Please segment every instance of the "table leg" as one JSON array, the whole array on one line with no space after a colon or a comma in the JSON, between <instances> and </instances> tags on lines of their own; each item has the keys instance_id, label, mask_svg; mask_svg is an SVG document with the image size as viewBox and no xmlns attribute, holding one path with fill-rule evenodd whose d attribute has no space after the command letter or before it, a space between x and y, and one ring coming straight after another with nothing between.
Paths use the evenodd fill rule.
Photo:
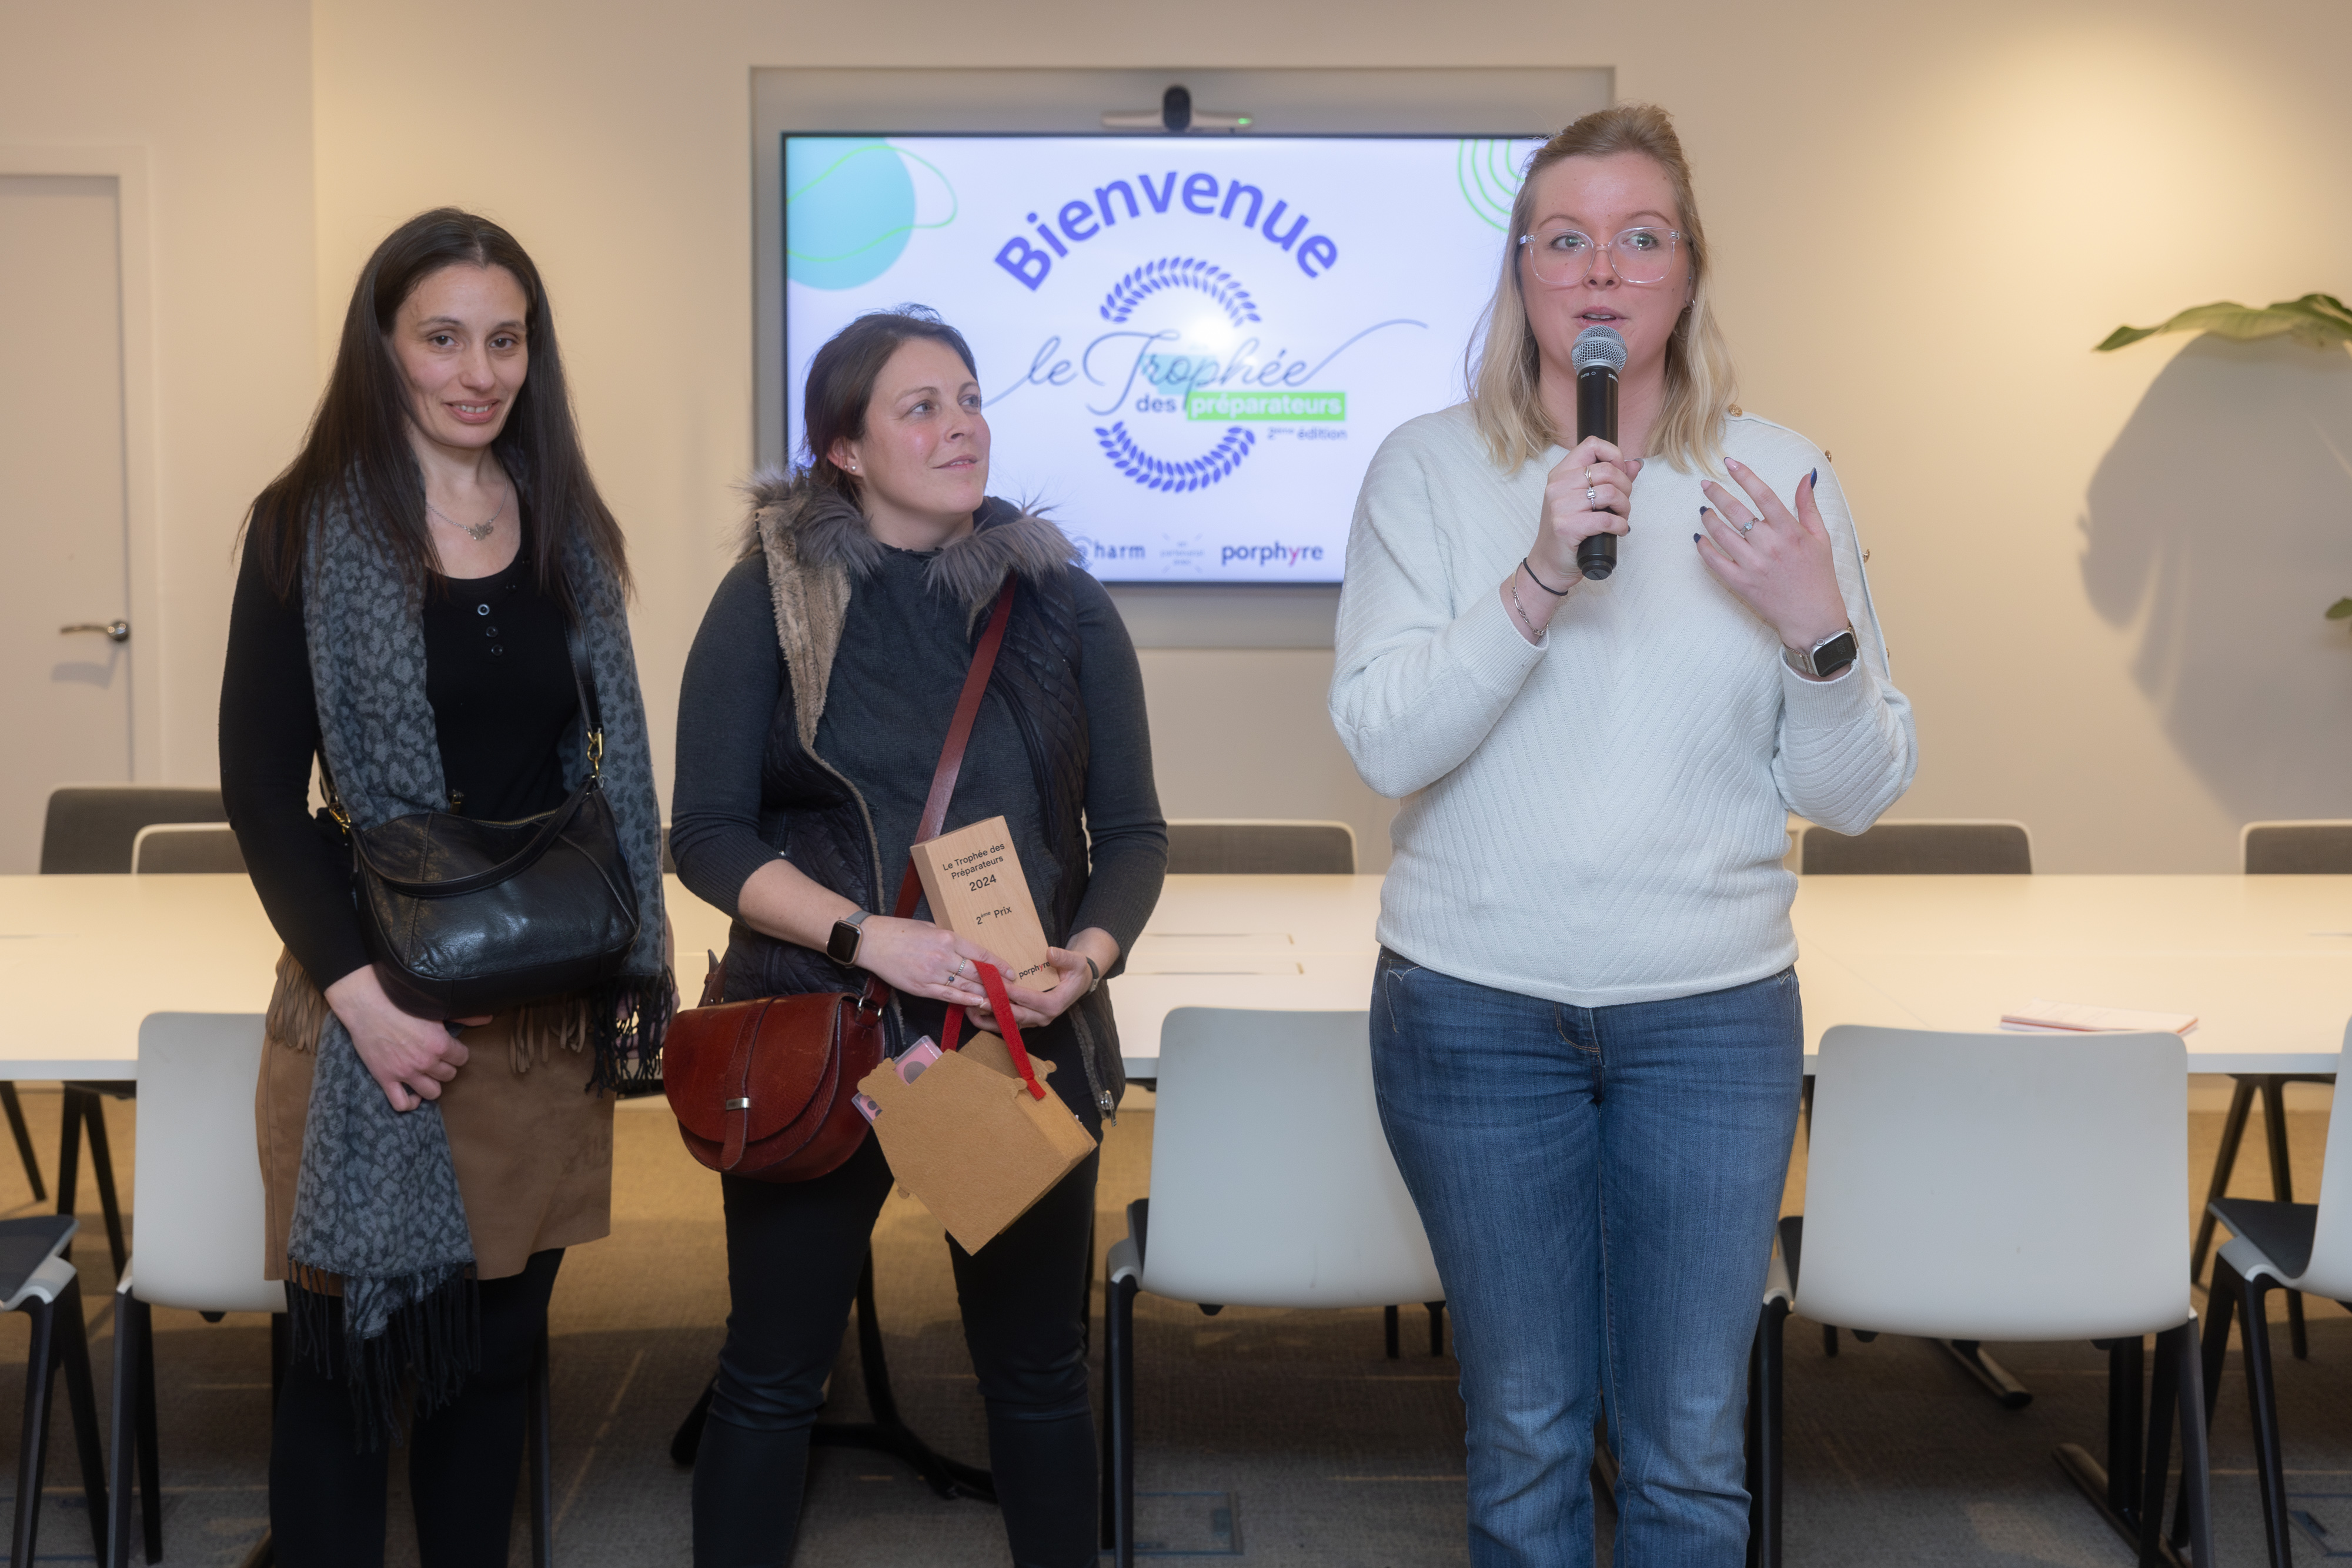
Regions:
<instances>
[{"instance_id":1,"label":"table leg","mask_svg":"<svg viewBox=\"0 0 2352 1568\"><path fill-rule=\"evenodd\" d=\"M2079 1444L2061 1443L2054 1456L2060 1467L2111 1527L2137 1553L2142 1546L2141 1515L2143 1465L2150 1446L2143 1442L2145 1351L2141 1337L2097 1343L2109 1353L2107 1461L2104 1465ZM2153 1560L2168 1568L2189 1568L2176 1548L2157 1531ZM2168 1342L2158 1348L2165 1354L2174 1353Z\"/></svg>"},{"instance_id":2,"label":"table leg","mask_svg":"<svg viewBox=\"0 0 2352 1568\"><path fill-rule=\"evenodd\" d=\"M1956 1360L2007 1409L2022 1409L2032 1402L2032 1395L2003 1366L1982 1350L1980 1341L1934 1341Z\"/></svg>"},{"instance_id":3,"label":"table leg","mask_svg":"<svg viewBox=\"0 0 2352 1568\"><path fill-rule=\"evenodd\" d=\"M0 1110L4 1110L35 1201L47 1202L47 1194L16 1090L13 1082L0 1081Z\"/></svg>"},{"instance_id":4,"label":"table leg","mask_svg":"<svg viewBox=\"0 0 2352 1568\"><path fill-rule=\"evenodd\" d=\"M914 1468L942 1500L966 1497L990 1503L997 1501L991 1473L940 1455L907 1425L898 1410L889 1380L876 1302L872 1258L869 1250L860 1279L856 1297L857 1334L864 1385L872 1420L863 1423L816 1423L810 1433L813 1446L845 1447L890 1453Z\"/></svg>"},{"instance_id":5,"label":"table leg","mask_svg":"<svg viewBox=\"0 0 2352 1568\"><path fill-rule=\"evenodd\" d=\"M869 1250L861 1273L855 1302L861 1367L871 1420L864 1423L818 1422L811 1428L811 1446L856 1448L892 1454L916 1469L940 1499L963 1497L992 1503L997 1500L989 1471L940 1456L907 1426L897 1406L889 1381L876 1302L872 1258ZM715 1380L706 1387L673 1436L669 1455L677 1465L693 1465L716 1389Z\"/></svg>"},{"instance_id":6,"label":"table leg","mask_svg":"<svg viewBox=\"0 0 2352 1568\"><path fill-rule=\"evenodd\" d=\"M2207 1207L2202 1209L2192 1249L2191 1269L2192 1283L2201 1276L2217 1222L2209 1206L2225 1196L2235 1166L2247 1121L2258 1089L2255 1075L2232 1074L2232 1099L2226 1119L2207 1197Z\"/></svg>"}]
</instances>

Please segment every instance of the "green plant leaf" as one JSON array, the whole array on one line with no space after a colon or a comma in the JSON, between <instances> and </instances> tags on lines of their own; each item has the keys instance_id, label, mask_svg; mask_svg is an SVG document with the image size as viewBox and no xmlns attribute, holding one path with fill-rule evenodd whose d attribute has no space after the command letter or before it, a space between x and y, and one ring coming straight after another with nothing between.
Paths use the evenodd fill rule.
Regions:
<instances>
[{"instance_id":1,"label":"green plant leaf","mask_svg":"<svg viewBox=\"0 0 2352 1568\"><path fill-rule=\"evenodd\" d=\"M2333 621L2352 619L2352 597L2339 598L2326 612L2326 618Z\"/></svg>"},{"instance_id":2,"label":"green plant leaf","mask_svg":"<svg viewBox=\"0 0 2352 1568\"><path fill-rule=\"evenodd\" d=\"M2352 341L2352 313L2337 297L2314 292L2294 300L2276 302L2260 309L2227 301L2185 309L2157 327L2120 327L2096 346L2096 351L2110 351L2160 333L2181 331L2209 332L2242 342L2287 334L2308 347L2322 349Z\"/></svg>"}]
</instances>

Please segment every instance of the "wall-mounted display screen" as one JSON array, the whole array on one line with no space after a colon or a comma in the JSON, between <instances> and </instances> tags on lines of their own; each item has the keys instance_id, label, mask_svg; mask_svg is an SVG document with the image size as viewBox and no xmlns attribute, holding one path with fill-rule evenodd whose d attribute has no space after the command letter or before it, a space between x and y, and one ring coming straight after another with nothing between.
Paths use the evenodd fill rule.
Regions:
<instances>
[{"instance_id":1,"label":"wall-mounted display screen","mask_svg":"<svg viewBox=\"0 0 2352 1568\"><path fill-rule=\"evenodd\" d=\"M824 136L783 137L784 353L790 436L801 441L805 371L817 348L861 312L910 302L929 306L965 334L976 355L993 440L991 491L1046 506L1101 580L1127 582L1336 582L1356 496L1370 455L1398 423L1462 398L1464 352L1496 277L1521 163L1540 141L1426 137Z\"/></svg>"}]
</instances>

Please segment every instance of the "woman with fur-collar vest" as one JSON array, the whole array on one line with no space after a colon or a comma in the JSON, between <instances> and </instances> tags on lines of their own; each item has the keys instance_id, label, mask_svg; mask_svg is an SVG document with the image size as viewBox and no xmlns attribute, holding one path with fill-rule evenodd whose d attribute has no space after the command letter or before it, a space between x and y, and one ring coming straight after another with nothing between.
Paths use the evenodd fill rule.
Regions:
<instances>
[{"instance_id":1,"label":"woman with fur-collar vest","mask_svg":"<svg viewBox=\"0 0 2352 1568\"><path fill-rule=\"evenodd\" d=\"M864 316L817 351L804 396L807 467L754 482L743 553L715 595L689 656L681 696L671 851L687 886L735 918L721 978L725 999L858 989L872 974L894 992L885 1024L894 1055L940 1031L950 1005L994 1028L975 966L993 956L928 920L888 915L985 613L1012 578L1013 607L948 809L946 829L1004 817L1050 946L1050 980L1008 991L1030 1053L1055 1064L1048 1082L1097 1137L1125 1086L1105 977L1114 973L1156 904L1166 865L1166 829L1155 796L1139 663L1116 610L1053 522L986 494L991 440L972 357L961 335L922 309ZM785 1185L723 1176L731 1300L728 1337L695 1468L694 1560L708 1568L788 1563L792 1556L810 1435L891 1172L870 1136L846 1163L822 1177ZM1013 1561L1026 1568L1076 1568L1097 1560L1097 1451L1087 1379L1083 1308L1097 1168L1092 1155L976 1255L948 1240Z\"/></svg>"}]
</instances>

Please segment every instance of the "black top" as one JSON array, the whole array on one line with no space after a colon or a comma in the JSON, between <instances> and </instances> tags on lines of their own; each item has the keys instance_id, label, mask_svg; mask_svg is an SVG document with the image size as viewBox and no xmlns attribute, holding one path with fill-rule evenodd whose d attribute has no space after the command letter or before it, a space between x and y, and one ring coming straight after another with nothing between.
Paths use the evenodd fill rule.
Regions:
<instances>
[{"instance_id":1,"label":"black top","mask_svg":"<svg viewBox=\"0 0 2352 1568\"><path fill-rule=\"evenodd\" d=\"M351 894L351 853L331 817L308 808L311 768L320 735L299 589L282 601L268 586L253 540L248 537L233 603L220 714L219 747L224 803L264 907L287 946L321 989L369 962ZM511 821L551 810L565 798L559 746L578 718L577 692L566 648L562 606L539 591L530 571L527 517L523 544L508 570L483 579L433 579L423 603L427 690L453 812L489 821Z\"/></svg>"},{"instance_id":2,"label":"black top","mask_svg":"<svg viewBox=\"0 0 2352 1568\"><path fill-rule=\"evenodd\" d=\"M816 735L815 751L856 785L870 810L882 855L884 914L890 913L949 726L971 662L973 637L964 608L931 594L922 578L929 555L890 549L877 571L856 579ZM719 586L688 658L680 702L671 848L682 882L699 897L734 915L745 880L779 853L762 834L761 758L785 679L764 556L753 553L737 563ZM1080 681L1091 745L1084 805L1092 868L1072 929L1103 928L1128 952L1158 900L1167 838L1154 788L1139 664L1114 604L1093 578L1073 571L1082 655ZM1008 821L1037 908L1050 910L1060 871L1048 851L1038 789L1015 720L994 695L982 706L945 821L947 831L1002 814Z\"/></svg>"}]
</instances>

